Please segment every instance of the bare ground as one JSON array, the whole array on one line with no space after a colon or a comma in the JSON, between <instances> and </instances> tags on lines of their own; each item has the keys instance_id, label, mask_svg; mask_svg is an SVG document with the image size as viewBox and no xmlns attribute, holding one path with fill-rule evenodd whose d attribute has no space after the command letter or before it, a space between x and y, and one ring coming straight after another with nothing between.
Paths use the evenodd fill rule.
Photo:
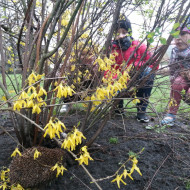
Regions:
<instances>
[{"instance_id":1,"label":"bare ground","mask_svg":"<svg viewBox=\"0 0 190 190\"><path fill-rule=\"evenodd\" d=\"M120 189L135 190L185 190L190 189L190 122L185 124L179 122L175 126L159 129L161 128L154 128L156 121L152 121L150 124L152 129L147 129L147 124L138 123L133 116L124 117L118 116L110 119L104 128L103 131L96 141L94 146L89 150L94 161L90 161L90 164L86 167L95 179L100 179L113 175L123 162L127 160L129 151L138 152L144 147L144 151L140 154L138 166L141 170L142 176L134 172L133 176L134 180L126 179L127 186L122 184ZM76 164L72 166L67 166L68 171L64 173L64 175L38 189L55 190L85 190L90 189L94 190L98 189L95 184L91 182L90 178L86 174L82 168ZM9 133L9 135L0 128L0 167L9 166L11 159L10 155L16 147L15 136L11 122L2 113L0 119L2 124ZM116 183L111 183L113 178L97 182L103 190L111 190L118 189ZM74 115L64 122L70 125L76 125L83 117ZM110 138L117 139L115 144Z\"/></svg>"}]
</instances>

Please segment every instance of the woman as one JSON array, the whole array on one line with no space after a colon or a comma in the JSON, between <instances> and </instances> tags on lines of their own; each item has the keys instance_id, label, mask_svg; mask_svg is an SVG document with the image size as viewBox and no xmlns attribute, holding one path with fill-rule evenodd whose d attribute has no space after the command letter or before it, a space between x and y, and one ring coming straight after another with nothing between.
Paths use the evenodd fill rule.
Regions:
<instances>
[{"instance_id":1,"label":"woman","mask_svg":"<svg viewBox=\"0 0 190 190\"><path fill-rule=\"evenodd\" d=\"M139 48L136 51L135 48L141 43L138 41L133 39L132 35L131 37L132 31L130 20L126 19L124 20L119 20L117 24L117 33L112 45L112 53L116 52L115 63L115 64L111 66L114 67L117 71L117 69L121 70L122 68L122 64L127 62L127 68L129 65L133 65L135 70L137 71L151 58L151 54L148 50L147 52L147 47L145 44L141 44ZM141 80L145 77L147 76L147 78L146 82L143 86L143 87L138 89L136 95L140 100L140 103L137 103L137 120L145 123L149 122L149 119L146 113L146 111L148 104L148 100L150 96L153 85L154 77L154 75L149 75L153 67L153 65L149 65L143 68L146 68L140 74L137 79L137 80ZM119 103L118 107L120 110L116 111L122 113L123 104L123 100L122 99ZM134 55L130 58L131 54L133 54L134 50L135 51Z\"/></svg>"},{"instance_id":2,"label":"woman","mask_svg":"<svg viewBox=\"0 0 190 190\"><path fill-rule=\"evenodd\" d=\"M172 51L171 55L169 69L170 67L170 79L171 85L170 100L168 113L165 116L161 123L164 125L168 125L173 126L176 119L176 115L181 101L183 97L184 96L182 92L185 92L185 99L188 99L190 95L190 29L186 27L182 28L179 28L180 32L179 37L175 39L175 46Z\"/></svg>"}]
</instances>

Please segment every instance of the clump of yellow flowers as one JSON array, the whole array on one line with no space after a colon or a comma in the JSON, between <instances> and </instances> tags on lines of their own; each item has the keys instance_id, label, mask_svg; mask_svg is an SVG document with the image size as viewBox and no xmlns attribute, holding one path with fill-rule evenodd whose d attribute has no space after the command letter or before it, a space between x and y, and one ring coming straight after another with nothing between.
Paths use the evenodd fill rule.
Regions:
<instances>
[{"instance_id":1,"label":"clump of yellow flowers","mask_svg":"<svg viewBox=\"0 0 190 190\"><path fill-rule=\"evenodd\" d=\"M47 133L49 135L51 139L56 137L54 136L57 135L59 139L60 137L60 133L64 132L63 131L62 129L63 127L66 131L66 128L64 124L65 123L63 123L57 118L50 118L49 122L47 124L44 129L45 131L44 137L46 137Z\"/></svg>"},{"instance_id":2,"label":"clump of yellow flowers","mask_svg":"<svg viewBox=\"0 0 190 190\"><path fill-rule=\"evenodd\" d=\"M28 83L29 87L27 91L23 90L18 98L15 102L13 106L13 110L15 110L19 111L23 108L32 108L32 114L36 113L38 114L42 111L41 108L42 106L46 106L47 105L45 101L45 99L47 95L47 93L45 89L39 85L40 81L44 75L36 75L33 71L29 76L27 82L28 80ZM55 95L59 98L70 96L72 96L72 95L74 91L70 86L63 86L62 82L53 90L57 92L57 95Z\"/></svg>"},{"instance_id":3,"label":"clump of yellow flowers","mask_svg":"<svg viewBox=\"0 0 190 190\"><path fill-rule=\"evenodd\" d=\"M4 189L19 190L24 190L24 188L19 184L16 185L14 184L10 186L9 184L10 182L9 175L10 169L6 169L6 168L0 171L0 189L6 190Z\"/></svg>"},{"instance_id":4,"label":"clump of yellow flowers","mask_svg":"<svg viewBox=\"0 0 190 190\"><path fill-rule=\"evenodd\" d=\"M61 174L62 176L64 171L64 170L68 170L62 165L58 165L60 164L56 163L55 166L54 165L51 169L52 171L57 170L56 178L57 177Z\"/></svg>"},{"instance_id":5,"label":"clump of yellow flowers","mask_svg":"<svg viewBox=\"0 0 190 190\"><path fill-rule=\"evenodd\" d=\"M33 114L35 113L39 114L41 111L41 107L46 104L44 100L42 98L43 95L47 95L47 92L39 85L38 84L36 88L36 85L41 79L44 75L37 75L33 72L29 75L28 79L28 83L29 87L27 91L22 91L17 101L14 103L13 110L17 110L19 111L23 108L32 108L32 112Z\"/></svg>"},{"instance_id":6,"label":"clump of yellow flowers","mask_svg":"<svg viewBox=\"0 0 190 190\"><path fill-rule=\"evenodd\" d=\"M116 182L118 186L119 189L120 187L120 182L121 182L125 185L127 185L125 181L122 179L126 179L128 176L132 181L133 179L133 177L131 176L135 170L142 176L142 174L140 170L137 165L138 161L136 157L131 158L133 157L130 158L128 159L132 162L132 166L129 172L125 167L125 164L121 165L123 166L116 172L116 178L111 181L112 182ZM124 168L123 171L123 172L124 173L118 174L121 168Z\"/></svg>"},{"instance_id":7,"label":"clump of yellow flowers","mask_svg":"<svg viewBox=\"0 0 190 190\"><path fill-rule=\"evenodd\" d=\"M82 138L85 139L86 139L83 134L84 133L80 132L74 125L74 130L70 133L69 133L67 137L62 144L62 146L61 147L68 150L72 151L75 150L76 146L82 143Z\"/></svg>"},{"instance_id":8,"label":"clump of yellow flowers","mask_svg":"<svg viewBox=\"0 0 190 190\"><path fill-rule=\"evenodd\" d=\"M103 82L101 86L98 88L96 90L91 96L92 97L86 97L85 101L86 100L90 100L93 101L93 105L96 106L102 103L103 99L104 100L108 102L114 97L118 94L118 92L124 90L122 89L127 89L127 83L130 79L129 72L131 69L131 67L128 67L122 72L114 67L113 66L115 62L115 57L117 54L117 52L116 52L112 54L111 53L110 58L105 57L104 59L103 59L99 57L95 60L94 64L98 63L99 67L99 71L102 71L106 73L103 78L102 81Z\"/></svg>"}]
</instances>

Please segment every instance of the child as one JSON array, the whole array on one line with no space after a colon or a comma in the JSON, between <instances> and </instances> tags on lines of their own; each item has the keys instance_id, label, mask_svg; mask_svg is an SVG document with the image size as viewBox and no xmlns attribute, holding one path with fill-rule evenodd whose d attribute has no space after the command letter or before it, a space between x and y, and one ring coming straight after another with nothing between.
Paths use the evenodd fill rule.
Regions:
<instances>
[{"instance_id":1,"label":"child","mask_svg":"<svg viewBox=\"0 0 190 190\"><path fill-rule=\"evenodd\" d=\"M177 29L181 31L178 38L175 38L175 43L176 47L174 47L172 51L169 66L170 64L170 80L171 84L170 101L170 106L168 112L165 116L161 123L164 125L168 125L173 126L180 103L183 96L181 93L183 90L187 99L190 95L190 28L186 27Z\"/></svg>"},{"instance_id":2,"label":"child","mask_svg":"<svg viewBox=\"0 0 190 190\"><path fill-rule=\"evenodd\" d=\"M139 44L140 42L136 40L134 40L132 36L131 37L132 31L130 20L126 19L124 20L119 20L117 24L117 30L116 28L117 33L114 41L113 42L112 49L112 53L117 52L117 56L115 58L115 63L113 66L117 71L117 69L121 70L122 68L122 63L128 61L127 68L129 65L133 65L135 70L138 71L142 65L143 66L151 57L151 52L147 51L147 47L145 44L141 44L140 47L135 51L135 49ZM148 65L138 77L137 80L141 80L148 75L146 82L143 86L143 87L138 89L136 96L140 99L140 103L137 103L137 120L145 123L149 122L149 119L146 113L146 111L148 104L148 100L150 96L153 84L154 79L154 75L149 75L153 67L153 65ZM118 108L121 109L123 108L123 101L122 99L119 103ZM135 52L134 56L129 60L130 55L133 54L134 50Z\"/></svg>"}]
</instances>

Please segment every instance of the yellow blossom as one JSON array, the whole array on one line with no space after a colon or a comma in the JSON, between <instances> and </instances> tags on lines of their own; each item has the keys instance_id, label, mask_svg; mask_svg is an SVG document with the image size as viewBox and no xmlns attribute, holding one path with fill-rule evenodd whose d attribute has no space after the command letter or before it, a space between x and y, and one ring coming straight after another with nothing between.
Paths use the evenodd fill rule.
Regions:
<instances>
[{"instance_id":1,"label":"yellow blossom","mask_svg":"<svg viewBox=\"0 0 190 190\"><path fill-rule=\"evenodd\" d=\"M31 108L34 107L34 103L33 100L27 100L27 105L26 106L27 108Z\"/></svg>"},{"instance_id":2,"label":"yellow blossom","mask_svg":"<svg viewBox=\"0 0 190 190\"><path fill-rule=\"evenodd\" d=\"M12 47L10 46L8 47L7 48L8 51L12 51Z\"/></svg>"},{"instance_id":3,"label":"yellow blossom","mask_svg":"<svg viewBox=\"0 0 190 190\"><path fill-rule=\"evenodd\" d=\"M34 160L40 156L41 154L36 148L34 155Z\"/></svg>"},{"instance_id":4,"label":"yellow blossom","mask_svg":"<svg viewBox=\"0 0 190 190\"><path fill-rule=\"evenodd\" d=\"M12 185L11 188L11 190L24 190L24 188L19 184L17 184L17 186Z\"/></svg>"},{"instance_id":5,"label":"yellow blossom","mask_svg":"<svg viewBox=\"0 0 190 190\"><path fill-rule=\"evenodd\" d=\"M19 99L27 99L29 97L27 93L24 91L23 91L19 97Z\"/></svg>"},{"instance_id":6,"label":"yellow blossom","mask_svg":"<svg viewBox=\"0 0 190 190\"><path fill-rule=\"evenodd\" d=\"M0 189L4 189L3 190L7 189L7 183L5 181L1 186L0 184Z\"/></svg>"},{"instance_id":7,"label":"yellow blossom","mask_svg":"<svg viewBox=\"0 0 190 190\"><path fill-rule=\"evenodd\" d=\"M8 59L7 64L11 64L10 65L12 64L10 59L9 61Z\"/></svg>"},{"instance_id":8,"label":"yellow blossom","mask_svg":"<svg viewBox=\"0 0 190 190\"><path fill-rule=\"evenodd\" d=\"M112 183L116 181L118 186L119 189L120 187L120 182L122 182L125 186L126 184L122 179L122 175L117 175L115 179L111 181Z\"/></svg>"},{"instance_id":9,"label":"yellow blossom","mask_svg":"<svg viewBox=\"0 0 190 190\"><path fill-rule=\"evenodd\" d=\"M25 46L25 42L21 42L19 43L23 46Z\"/></svg>"},{"instance_id":10,"label":"yellow blossom","mask_svg":"<svg viewBox=\"0 0 190 190\"><path fill-rule=\"evenodd\" d=\"M39 108L40 107L44 105L45 106L47 106L46 102L42 100L41 99L38 103Z\"/></svg>"},{"instance_id":11,"label":"yellow blossom","mask_svg":"<svg viewBox=\"0 0 190 190\"><path fill-rule=\"evenodd\" d=\"M18 154L20 155L18 156L22 156L21 152L18 150L18 149L17 147L11 155L11 157L15 157L17 153Z\"/></svg>"},{"instance_id":12,"label":"yellow blossom","mask_svg":"<svg viewBox=\"0 0 190 190\"><path fill-rule=\"evenodd\" d=\"M140 100L139 99L135 97L132 102L135 104L140 103Z\"/></svg>"},{"instance_id":13,"label":"yellow blossom","mask_svg":"<svg viewBox=\"0 0 190 190\"><path fill-rule=\"evenodd\" d=\"M70 96L72 96L72 94L74 91L71 87L67 86L63 86L61 82L54 90L55 92L57 89L57 97L60 98L64 96L65 98L69 95Z\"/></svg>"},{"instance_id":14,"label":"yellow blossom","mask_svg":"<svg viewBox=\"0 0 190 190\"><path fill-rule=\"evenodd\" d=\"M36 91L34 91L29 98L29 100L31 100L37 98L38 95Z\"/></svg>"},{"instance_id":15,"label":"yellow blossom","mask_svg":"<svg viewBox=\"0 0 190 190\"><path fill-rule=\"evenodd\" d=\"M46 130L44 136L45 137L48 133L51 139L55 137L55 133L60 139L60 132L63 132L62 127L65 129L66 129L65 125L60 121L56 118L54 121L52 119L52 117L49 122L45 127L44 130ZM57 119L57 123L56 121Z\"/></svg>"},{"instance_id":16,"label":"yellow blossom","mask_svg":"<svg viewBox=\"0 0 190 190\"><path fill-rule=\"evenodd\" d=\"M169 103L169 107L174 106L176 106L177 105L175 100L173 99L171 99Z\"/></svg>"},{"instance_id":17,"label":"yellow blossom","mask_svg":"<svg viewBox=\"0 0 190 190\"><path fill-rule=\"evenodd\" d=\"M81 148L82 153L79 158L78 158L74 160L78 160L79 161L79 165L83 164L83 163L87 165L88 165L88 160L93 160L90 156L90 155L87 150L87 146L85 146Z\"/></svg>"},{"instance_id":18,"label":"yellow blossom","mask_svg":"<svg viewBox=\"0 0 190 190\"><path fill-rule=\"evenodd\" d=\"M37 75L33 72L29 75L28 80L29 86L33 84L39 80L44 76L44 74L40 75L39 74Z\"/></svg>"},{"instance_id":19,"label":"yellow blossom","mask_svg":"<svg viewBox=\"0 0 190 190\"><path fill-rule=\"evenodd\" d=\"M36 104L33 106L32 113L32 114L37 113L38 115L41 111L40 107Z\"/></svg>"},{"instance_id":20,"label":"yellow blossom","mask_svg":"<svg viewBox=\"0 0 190 190\"><path fill-rule=\"evenodd\" d=\"M40 80L45 74L40 75L39 73L37 76L36 74L36 81Z\"/></svg>"},{"instance_id":21,"label":"yellow blossom","mask_svg":"<svg viewBox=\"0 0 190 190\"><path fill-rule=\"evenodd\" d=\"M67 26L68 24L68 20L62 19L61 24L63 26Z\"/></svg>"},{"instance_id":22,"label":"yellow blossom","mask_svg":"<svg viewBox=\"0 0 190 190\"><path fill-rule=\"evenodd\" d=\"M56 177L60 176L59 175L59 174L63 175L64 170L68 170L64 167L63 166L62 164L61 167L56 163L55 166L54 165L51 169L52 171L57 170L57 174Z\"/></svg>"},{"instance_id":23,"label":"yellow blossom","mask_svg":"<svg viewBox=\"0 0 190 190\"><path fill-rule=\"evenodd\" d=\"M7 101L6 97L4 96L2 96L1 100L3 101Z\"/></svg>"},{"instance_id":24,"label":"yellow blossom","mask_svg":"<svg viewBox=\"0 0 190 190\"><path fill-rule=\"evenodd\" d=\"M75 150L75 149L77 145L82 143L82 138L86 139L83 134L83 133L79 131L75 126L73 132L74 133L69 134L68 136L63 142L61 147L65 149L71 150L71 151Z\"/></svg>"},{"instance_id":25,"label":"yellow blossom","mask_svg":"<svg viewBox=\"0 0 190 190\"><path fill-rule=\"evenodd\" d=\"M75 69L75 65L72 65L71 67L71 71L74 71Z\"/></svg>"},{"instance_id":26,"label":"yellow blossom","mask_svg":"<svg viewBox=\"0 0 190 190\"><path fill-rule=\"evenodd\" d=\"M41 96L46 95L47 97L47 94L46 90L41 87L38 93L38 96Z\"/></svg>"},{"instance_id":27,"label":"yellow blossom","mask_svg":"<svg viewBox=\"0 0 190 190\"><path fill-rule=\"evenodd\" d=\"M130 173L131 175L134 171L135 169L142 177L142 173L141 173L139 168L137 166L138 161L135 156L132 161L133 163L133 165L130 171Z\"/></svg>"},{"instance_id":28,"label":"yellow blossom","mask_svg":"<svg viewBox=\"0 0 190 190\"><path fill-rule=\"evenodd\" d=\"M31 86L28 90L27 92L28 94L34 92L36 92L36 88L33 86Z\"/></svg>"},{"instance_id":29,"label":"yellow blossom","mask_svg":"<svg viewBox=\"0 0 190 190\"><path fill-rule=\"evenodd\" d=\"M6 169L8 170L2 170L1 173L1 180L4 181L5 181L8 176L7 173L11 172L10 171L10 169Z\"/></svg>"},{"instance_id":30,"label":"yellow blossom","mask_svg":"<svg viewBox=\"0 0 190 190\"><path fill-rule=\"evenodd\" d=\"M125 168L122 175L124 176L124 178L125 180L127 176L132 180L134 179L132 177L130 172L129 174Z\"/></svg>"},{"instance_id":31,"label":"yellow blossom","mask_svg":"<svg viewBox=\"0 0 190 190\"><path fill-rule=\"evenodd\" d=\"M26 107L26 102L23 100L19 100L15 102L13 108L13 110L18 110L19 112L21 108L22 110L22 107Z\"/></svg>"},{"instance_id":32,"label":"yellow blossom","mask_svg":"<svg viewBox=\"0 0 190 190\"><path fill-rule=\"evenodd\" d=\"M101 70L104 71L109 69L107 68L105 62L99 57L95 60L94 64L98 63L99 65L99 71Z\"/></svg>"}]
</instances>

